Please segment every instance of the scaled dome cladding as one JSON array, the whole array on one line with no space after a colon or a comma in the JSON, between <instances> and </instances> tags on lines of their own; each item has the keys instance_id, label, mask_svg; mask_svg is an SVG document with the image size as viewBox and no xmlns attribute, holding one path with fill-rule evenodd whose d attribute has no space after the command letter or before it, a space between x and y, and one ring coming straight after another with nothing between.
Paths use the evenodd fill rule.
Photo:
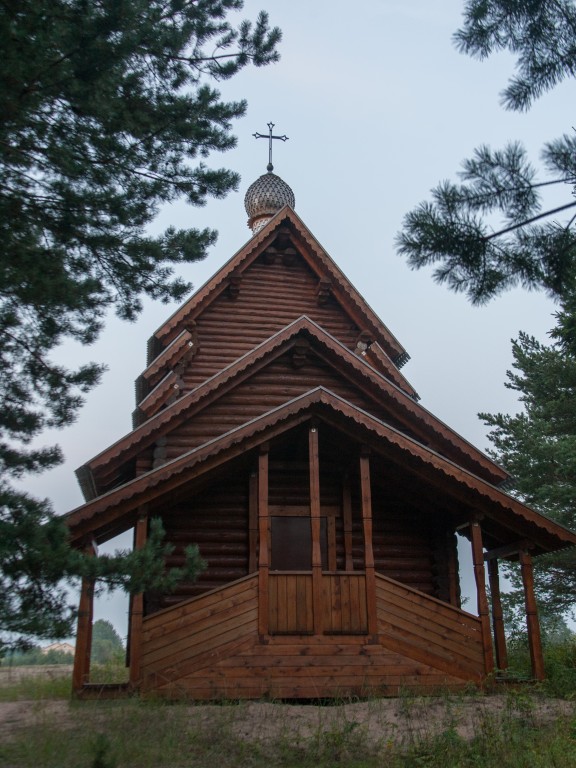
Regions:
<instances>
[{"instance_id":1,"label":"scaled dome cladding","mask_svg":"<svg viewBox=\"0 0 576 768\"><path fill-rule=\"evenodd\" d=\"M251 220L262 215L274 215L286 205L295 208L295 198L292 189L278 176L271 172L269 172L259 177L247 190L244 201L246 211Z\"/></svg>"}]
</instances>

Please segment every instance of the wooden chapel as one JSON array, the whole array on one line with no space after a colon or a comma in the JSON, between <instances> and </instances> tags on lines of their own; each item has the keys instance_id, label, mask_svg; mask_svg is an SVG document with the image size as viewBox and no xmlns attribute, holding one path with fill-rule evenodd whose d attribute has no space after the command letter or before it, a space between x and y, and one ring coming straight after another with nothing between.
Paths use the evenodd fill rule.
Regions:
<instances>
[{"instance_id":1,"label":"wooden chapel","mask_svg":"<svg viewBox=\"0 0 576 768\"><path fill-rule=\"evenodd\" d=\"M352 695L396 695L400 689L423 691L479 683L497 669L506 669L506 647L498 580L498 561L511 558L521 562L533 674L539 680L544 674L532 573L532 557L576 545L575 535L502 491L506 472L418 404L418 396L400 370L408 357L402 346L362 298L295 213L292 189L270 170L250 186L245 201L253 237L155 332L149 343L147 366L138 380L134 430L77 470L86 502L66 516L74 546L87 548L133 528L136 548L145 542L150 518L160 517L174 550L167 565L178 565L185 545L196 542L208 566L196 583L183 583L174 594L139 594L131 599L128 642L130 686L144 695L201 700L269 697L307 699ZM90 654L93 584L82 584L73 685L78 695L90 694ZM456 532L469 538L477 593L477 613L461 610Z\"/></svg>"}]
</instances>

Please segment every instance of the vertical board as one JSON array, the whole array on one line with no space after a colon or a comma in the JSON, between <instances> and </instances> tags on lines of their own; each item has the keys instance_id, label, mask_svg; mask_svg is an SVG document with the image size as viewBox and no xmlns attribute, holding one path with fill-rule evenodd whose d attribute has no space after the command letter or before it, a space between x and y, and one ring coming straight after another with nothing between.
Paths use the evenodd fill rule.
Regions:
<instances>
[{"instance_id":1,"label":"vertical board","mask_svg":"<svg viewBox=\"0 0 576 768\"><path fill-rule=\"evenodd\" d=\"M314 630L312 587L312 574L277 573L270 573L268 578L269 590L269 634L311 634Z\"/></svg>"}]
</instances>

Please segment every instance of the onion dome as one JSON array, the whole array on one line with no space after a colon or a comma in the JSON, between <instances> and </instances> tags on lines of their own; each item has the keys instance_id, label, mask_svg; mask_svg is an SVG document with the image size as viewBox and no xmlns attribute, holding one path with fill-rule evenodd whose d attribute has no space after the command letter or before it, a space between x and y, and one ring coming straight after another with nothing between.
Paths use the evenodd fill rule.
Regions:
<instances>
[{"instance_id":1,"label":"onion dome","mask_svg":"<svg viewBox=\"0 0 576 768\"><path fill-rule=\"evenodd\" d=\"M247 190L244 201L246 211L249 217L248 224L254 234L258 233L273 216L285 206L295 207L295 198L292 189L278 176L271 171L271 165L270 170L258 178Z\"/></svg>"}]
</instances>

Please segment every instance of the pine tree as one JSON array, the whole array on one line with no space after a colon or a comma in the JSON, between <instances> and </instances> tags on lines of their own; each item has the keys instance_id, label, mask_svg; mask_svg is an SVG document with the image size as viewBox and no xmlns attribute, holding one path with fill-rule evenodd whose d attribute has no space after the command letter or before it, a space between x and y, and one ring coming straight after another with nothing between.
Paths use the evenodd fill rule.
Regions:
<instances>
[{"instance_id":1,"label":"pine tree","mask_svg":"<svg viewBox=\"0 0 576 768\"><path fill-rule=\"evenodd\" d=\"M520 142L512 142L497 152L483 145L463 166L460 183L444 182L434 188L432 202L424 202L407 215L397 243L413 269L435 264L434 278L455 291L465 291L472 303L481 304L514 285L545 290L562 304L549 346L522 332L513 344L513 367L506 386L517 392L524 409L517 415L479 414L492 431L489 436L494 446L491 454L513 476L514 490L524 501L568 527L576 528L576 202L574 198L576 178L576 133L572 132L544 146L543 159L549 177L540 181ZM516 56L516 73L501 95L507 109L526 111L538 97L561 82L576 75L576 7L573 0L469 0L465 3L464 24L454 37L460 51L482 59L504 49ZM573 611L576 582L576 553L570 551L539 557L535 562L535 580L545 627L556 628L559 615L567 616ZM554 184L566 191L566 203L551 210L543 209L542 192ZM524 599L519 574L511 568L512 592L506 599L512 617ZM493 230L491 223L500 218L500 226Z\"/></svg>"},{"instance_id":2,"label":"pine tree","mask_svg":"<svg viewBox=\"0 0 576 768\"><path fill-rule=\"evenodd\" d=\"M576 257L576 203L573 199L576 180L576 135L573 131L545 145L542 156L547 176L540 180L520 142L511 142L501 150L480 146L472 158L464 162L460 184L445 180L432 191L432 201L422 203L405 217L403 229L397 239L399 249L413 269L435 264L434 279L456 291L464 291L473 303L482 304L503 291L517 285L545 290L555 298L562 293ZM516 56L516 74L502 93L502 102L507 109L527 111L535 99L565 79L576 76L576 8L572 0L469 0L465 4L464 25L455 35L456 46L463 52L482 59L500 50L507 50ZM543 209L542 193L553 184L566 190L566 202L551 209ZM495 230L491 223L498 220L500 224Z\"/></svg>"},{"instance_id":3,"label":"pine tree","mask_svg":"<svg viewBox=\"0 0 576 768\"><path fill-rule=\"evenodd\" d=\"M276 61L280 30L269 27L266 13L234 26L227 17L243 7L242 0L7 0L0 5L0 104L0 224L3 250L0 266L0 630L44 637L68 635L70 615L58 580L101 568L99 575L113 582L115 567L123 584L134 587L123 558L107 563L96 557L89 564L68 549L63 525L55 519L49 506L11 488L10 479L52 467L63 459L58 447L29 448L30 441L48 427L61 427L73 421L85 393L97 383L103 367L92 363L70 371L55 363L51 354L65 338L88 344L95 340L110 308L129 321L138 316L144 295L165 301L179 299L191 288L173 273L175 265L204 258L217 233L206 229L168 230L154 238L146 230L161 205L181 197L194 206L202 206L208 197L221 197L237 186L237 175L228 170L208 168L203 161L212 152L230 150L235 144L230 123L245 113L246 102L224 102L209 82L228 79L248 64L260 66Z\"/></svg>"},{"instance_id":4,"label":"pine tree","mask_svg":"<svg viewBox=\"0 0 576 768\"><path fill-rule=\"evenodd\" d=\"M553 343L545 345L523 332L513 343L513 370L508 372L506 386L518 393L523 409L517 415L480 414L480 418L493 430L488 435L495 448L489 452L512 475L515 492L526 502L571 529L576 529L576 339L575 333L576 283L571 283L556 315L557 323L551 334ZM540 557L535 560L535 583L540 603L546 614L572 614L576 590L576 551L569 550ZM508 600L511 607L522 604L523 592L518 572L511 570L511 576L514 589Z\"/></svg>"}]
</instances>

